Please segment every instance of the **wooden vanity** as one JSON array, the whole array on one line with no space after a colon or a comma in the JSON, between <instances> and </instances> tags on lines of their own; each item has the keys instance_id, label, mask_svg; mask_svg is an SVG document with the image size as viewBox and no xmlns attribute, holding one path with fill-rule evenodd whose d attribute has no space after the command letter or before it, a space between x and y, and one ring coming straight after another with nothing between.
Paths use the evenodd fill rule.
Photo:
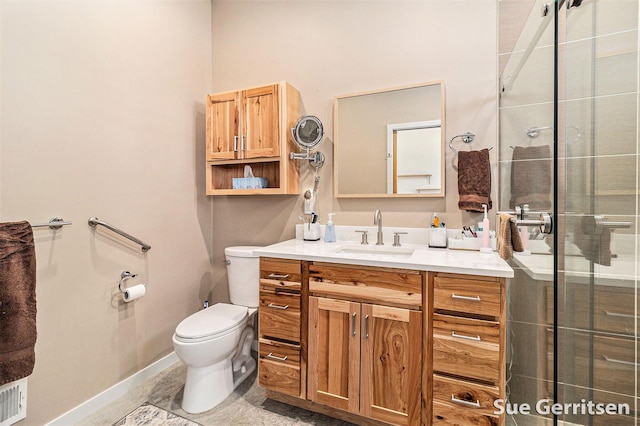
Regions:
<instances>
[{"instance_id":1,"label":"wooden vanity","mask_svg":"<svg viewBox=\"0 0 640 426\"><path fill-rule=\"evenodd\" d=\"M269 398L361 425L504 425L504 418L494 415L493 400L505 397L505 278L405 268L331 262L327 260L274 258L261 254L259 329L259 385L265 388Z\"/></svg>"}]
</instances>

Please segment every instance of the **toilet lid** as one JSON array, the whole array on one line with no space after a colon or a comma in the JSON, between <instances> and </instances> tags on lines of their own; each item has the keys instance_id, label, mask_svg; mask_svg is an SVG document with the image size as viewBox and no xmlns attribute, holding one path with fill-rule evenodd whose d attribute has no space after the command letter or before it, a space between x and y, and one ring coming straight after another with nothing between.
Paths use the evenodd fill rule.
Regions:
<instances>
[{"instance_id":1,"label":"toilet lid","mask_svg":"<svg viewBox=\"0 0 640 426\"><path fill-rule=\"evenodd\" d=\"M247 317L249 311L247 307L222 303L218 303L210 307L199 311L186 318L180 322L175 331L176 336L185 339L198 339L223 333L236 327Z\"/></svg>"}]
</instances>

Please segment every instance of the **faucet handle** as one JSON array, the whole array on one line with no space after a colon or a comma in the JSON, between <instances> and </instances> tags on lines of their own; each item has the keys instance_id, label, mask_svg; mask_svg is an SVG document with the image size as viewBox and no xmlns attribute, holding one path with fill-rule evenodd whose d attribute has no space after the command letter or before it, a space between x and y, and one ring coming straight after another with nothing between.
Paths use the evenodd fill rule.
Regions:
<instances>
[{"instance_id":1,"label":"faucet handle","mask_svg":"<svg viewBox=\"0 0 640 426\"><path fill-rule=\"evenodd\" d=\"M405 234L407 234L407 232L394 232L394 241L393 246L401 246L400 239L400 235Z\"/></svg>"},{"instance_id":2,"label":"faucet handle","mask_svg":"<svg viewBox=\"0 0 640 426\"><path fill-rule=\"evenodd\" d=\"M366 230L358 230L354 231L357 232L362 233L362 237L361 242L362 245L367 245L368 243L368 231Z\"/></svg>"}]
</instances>

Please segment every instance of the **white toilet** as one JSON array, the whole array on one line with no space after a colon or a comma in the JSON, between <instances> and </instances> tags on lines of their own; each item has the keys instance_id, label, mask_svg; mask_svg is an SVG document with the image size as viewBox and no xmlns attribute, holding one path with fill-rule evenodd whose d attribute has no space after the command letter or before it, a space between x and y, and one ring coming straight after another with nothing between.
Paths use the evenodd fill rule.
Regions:
<instances>
[{"instance_id":1,"label":"white toilet","mask_svg":"<svg viewBox=\"0 0 640 426\"><path fill-rule=\"evenodd\" d=\"M251 347L255 334L253 328L249 325L249 320L257 311L259 300L259 257L253 255L253 250L261 247L253 246L239 246L225 248L229 288L231 304L219 303L194 313L179 323L173 336L173 343L176 354L187 366L187 375L182 404L182 408L189 413L200 413L211 409L228 397L239 384L255 370L256 364L251 354Z\"/></svg>"}]
</instances>

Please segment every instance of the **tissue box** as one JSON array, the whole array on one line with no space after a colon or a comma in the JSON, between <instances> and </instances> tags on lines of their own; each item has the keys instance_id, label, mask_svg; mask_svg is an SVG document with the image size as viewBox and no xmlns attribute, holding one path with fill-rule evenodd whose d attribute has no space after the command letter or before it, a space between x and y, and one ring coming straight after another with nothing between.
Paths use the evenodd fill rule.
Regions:
<instances>
[{"instance_id":1,"label":"tissue box","mask_svg":"<svg viewBox=\"0 0 640 426\"><path fill-rule=\"evenodd\" d=\"M232 189L258 189L267 188L267 178L253 177L244 177L242 178L232 178Z\"/></svg>"}]
</instances>

